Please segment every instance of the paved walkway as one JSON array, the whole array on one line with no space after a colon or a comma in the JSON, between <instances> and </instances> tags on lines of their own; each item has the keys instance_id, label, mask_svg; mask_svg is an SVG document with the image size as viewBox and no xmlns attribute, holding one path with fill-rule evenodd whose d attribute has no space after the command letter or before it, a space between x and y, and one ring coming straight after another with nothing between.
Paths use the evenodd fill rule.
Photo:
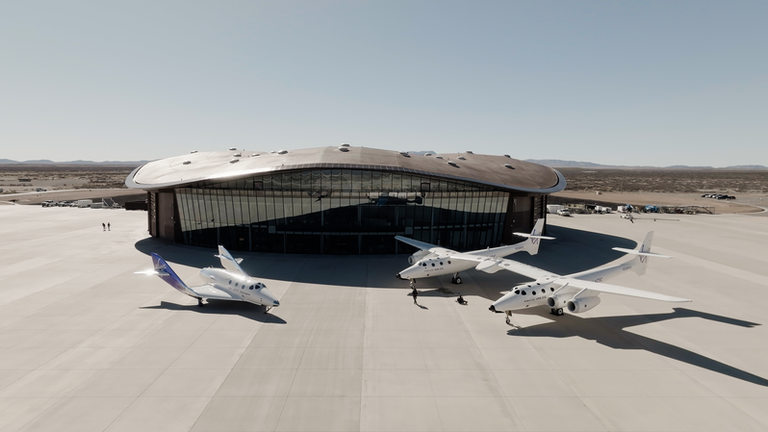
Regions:
<instances>
[{"instance_id":1,"label":"paved walkway","mask_svg":"<svg viewBox=\"0 0 768 432\"><path fill-rule=\"evenodd\" d=\"M149 251L161 253L185 281L198 283L198 267L218 264L213 250L170 245L146 237L146 212L0 205L0 418L1 431L456 431L681 431L768 430L768 335L765 306L768 302L768 257L762 248L768 238L766 219L741 215L683 216L679 222L626 221L613 214L552 219L551 234L559 238L543 245L539 256L521 259L557 271L573 271L619 258L611 246L630 247L649 230L656 230L654 251L675 256L673 260L653 260L645 277L625 275L615 283L695 299L683 307L645 300L604 295L602 304L586 314L554 317L543 310L514 315L515 328L505 325L503 315L488 312L489 303L522 278L513 274L465 272L461 287L450 285L450 276L419 281L421 307L413 305L406 282L393 277L406 263L406 256L356 257L266 255L242 253L244 269L263 280L282 301L269 315L253 305L215 302L201 308L156 278L131 274L150 267ZM459 290L470 303L460 307L454 300ZM103 232L101 223L111 222L112 231Z\"/></svg>"}]
</instances>

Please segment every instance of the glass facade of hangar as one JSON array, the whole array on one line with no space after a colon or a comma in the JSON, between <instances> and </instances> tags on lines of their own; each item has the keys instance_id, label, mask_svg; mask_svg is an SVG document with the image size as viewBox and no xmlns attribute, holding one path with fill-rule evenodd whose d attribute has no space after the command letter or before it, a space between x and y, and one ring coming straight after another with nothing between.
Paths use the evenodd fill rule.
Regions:
<instances>
[{"instance_id":1,"label":"glass facade of hangar","mask_svg":"<svg viewBox=\"0 0 768 432\"><path fill-rule=\"evenodd\" d=\"M401 235L459 250L480 248L500 244L507 211L509 193L477 184L395 172L335 169L273 173L225 182L208 181L175 190L181 233L186 244L211 247L221 244L229 249L271 252L324 254L370 254L403 252L411 249L396 241L393 236Z\"/></svg>"}]
</instances>

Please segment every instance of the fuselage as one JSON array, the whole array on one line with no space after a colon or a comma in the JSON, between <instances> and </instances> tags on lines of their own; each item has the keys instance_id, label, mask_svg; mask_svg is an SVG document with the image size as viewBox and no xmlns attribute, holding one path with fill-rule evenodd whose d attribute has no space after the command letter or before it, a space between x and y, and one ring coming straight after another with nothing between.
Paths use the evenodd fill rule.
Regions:
<instances>
[{"instance_id":1,"label":"fuselage","mask_svg":"<svg viewBox=\"0 0 768 432\"><path fill-rule=\"evenodd\" d=\"M567 279L577 279L599 283L631 270L636 270L636 266L643 264L639 258L633 260L605 268L581 272L562 277L554 274L540 278L536 281L516 286L506 294L492 304L492 310L499 311L514 311L539 306L548 306L554 309L562 309L567 307L569 311L578 312L580 308L586 311L598 304L600 300L595 298L600 294L592 292L585 295L582 299L597 299L590 302L577 302L573 305L569 304L581 290L568 286Z\"/></svg>"},{"instance_id":2,"label":"fuselage","mask_svg":"<svg viewBox=\"0 0 768 432\"><path fill-rule=\"evenodd\" d=\"M450 254L454 251L448 251L444 254L430 254L421 259L413 265L399 272L396 276L402 279L415 279L454 273L469 269L475 266L477 263L450 259Z\"/></svg>"},{"instance_id":3,"label":"fuselage","mask_svg":"<svg viewBox=\"0 0 768 432\"><path fill-rule=\"evenodd\" d=\"M530 283L516 286L509 292L492 304L492 307L497 311L511 311L524 309L532 307L547 305L547 301L548 297L553 296L557 290L563 286L563 283L557 283L557 276L553 277L546 277ZM562 292L558 290L558 295Z\"/></svg>"},{"instance_id":4,"label":"fuselage","mask_svg":"<svg viewBox=\"0 0 768 432\"><path fill-rule=\"evenodd\" d=\"M459 254L455 251L446 249L441 249L437 252L433 252L424 256L411 266L399 272L396 276L401 279L416 279L449 274L453 274L476 267L478 262L457 259L450 259L451 255ZM470 252L468 254L480 256L493 257L503 257L526 249L525 241L514 245L492 248Z\"/></svg>"},{"instance_id":5,"label":"fuselage","mask_svg":"<svg viewBox=\"0 0 768 432\"><path fill-rule=\"evenodd\" d=\"M207 283L212 284L215 288L230 294L233 298L256 304L263 305L269 307L275 307L279 306L279 302L273 293L262 283L253 278L218 268L205 268L200 271L200 278Z\"/></svg>"}]
</instances>

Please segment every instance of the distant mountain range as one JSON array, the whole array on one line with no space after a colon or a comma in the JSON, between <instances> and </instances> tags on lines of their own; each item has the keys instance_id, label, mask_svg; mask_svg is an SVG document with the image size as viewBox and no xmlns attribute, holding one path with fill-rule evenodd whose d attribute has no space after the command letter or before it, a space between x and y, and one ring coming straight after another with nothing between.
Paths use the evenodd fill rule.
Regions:
<instances>
[{"instance_id":1,"label":"distant mountain range","mask_svg":"<svg viewBox=\"0 0 768 432\"><path fill-rule=\"evenodd\" d=\"M664 167L652 166L639 166L605 165L588 162L578 161L571 161L551 159L528 159L525 161L555 168L580 168L603 169L668 169L672 170L699 169L738 170L768 170L768 167L761 165L742 165L722 167L677 165ZM62 162L56 162L49 160L37 160L17 161L6 159L0 159L0 165L16 164L41 165L105 165L128 166L138 166L150 162L146 160L138 161L108 161L98 162L81 160ZM412 155L439 154L433 151L408 151Z\"/></svg>"},{"instance_id":2,"label":"distant mountain range","mask_svg":"<svg viewBox=\"0 0 768 432\"><path fill-rule=\"evenodd\" d=\"M138 166L146 163L150 161L108 161L98 162L81 160L62 162L56 162L49 160L37 160L17 161L6 159L0 159L0 165L16 164L37 165L107 165L130 166Z\"/></svg>"},{"instance_id":3,"label":"distant mountain range","mask_svg":"<svg viewBox=\"0 0 768 432\"><path fill-rule=\"evenodd\" d=\"M768 170L768 167L761 165L742 165L722 167L702 166L696 166L678 165L662 167L654 166L631 166L609 165L603 165L589 162L571 161L546 159L544 160L529 159L525 161L555 168L582 168L605 169L668 169L673 170L677 169L681 170L690 169L746 170Z\"/></svg>"}]
</instances>

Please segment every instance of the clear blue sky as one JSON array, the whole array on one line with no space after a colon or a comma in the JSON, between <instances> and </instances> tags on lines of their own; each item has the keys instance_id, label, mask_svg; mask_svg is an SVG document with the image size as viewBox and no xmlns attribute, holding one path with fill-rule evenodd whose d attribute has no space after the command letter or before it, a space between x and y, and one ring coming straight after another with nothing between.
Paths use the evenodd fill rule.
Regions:
<instances>
[{"instance_id":1,"label":"clear blue sky","mask_svg":"<svg viewBox=\"0 0 768 432\"><path fill-rule=\"evenodd\" d=\"M231 147L266 151L342 144L390 149L507 154L519 159L562 159L626 165L768 165L768 1L571 1L551 2L529 1L210 1L7 1L0 2L0 159L103 160L148 160Z\"/></svg>"}]
</instances>

